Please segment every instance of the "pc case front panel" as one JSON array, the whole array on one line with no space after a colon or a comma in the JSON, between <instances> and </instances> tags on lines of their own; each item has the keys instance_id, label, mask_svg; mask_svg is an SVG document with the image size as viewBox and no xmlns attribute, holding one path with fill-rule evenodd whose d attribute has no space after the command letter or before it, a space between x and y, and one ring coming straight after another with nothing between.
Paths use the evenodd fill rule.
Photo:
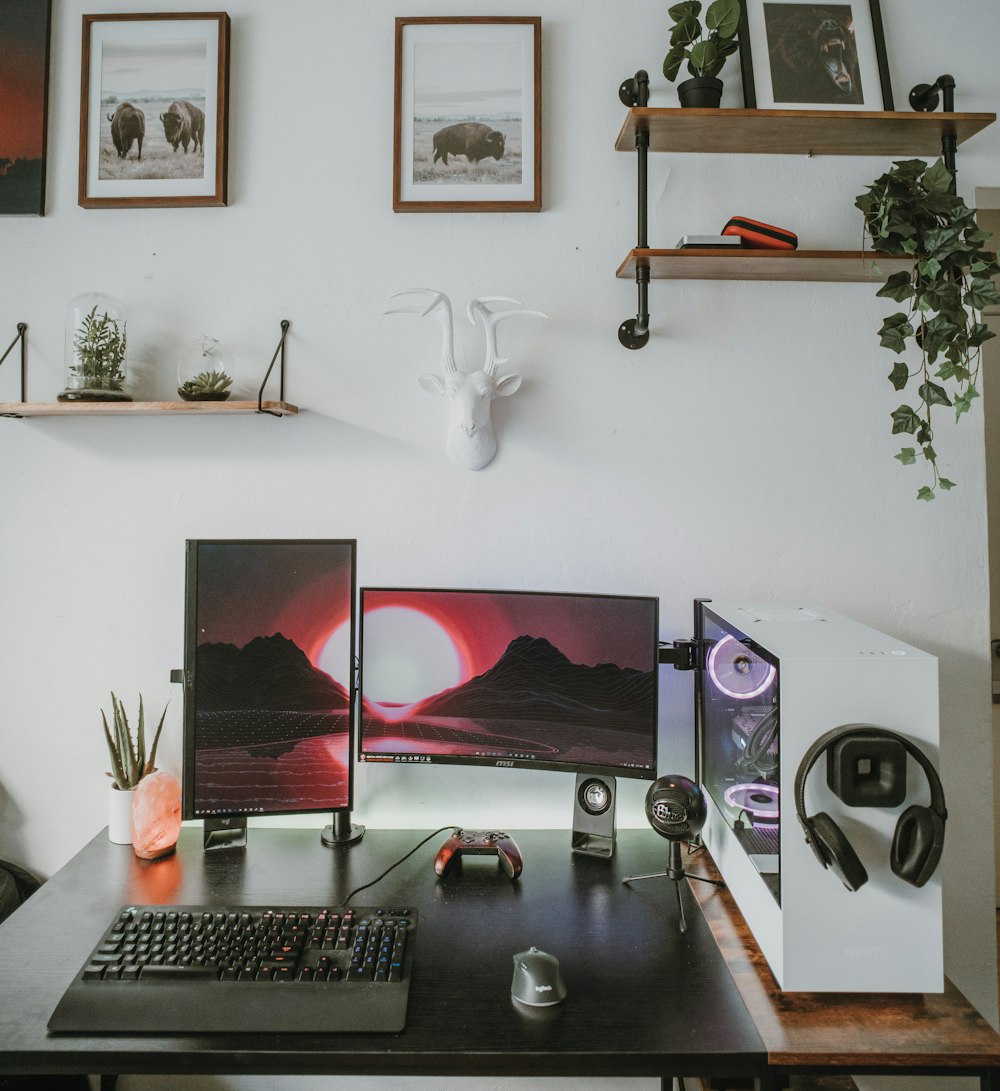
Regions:
<instances>
[{"instance_id":1,"label":"pc case front panel","mask_svg":"<svg viewBox=\"0 0 1000 1091\"><path fill-rule=\"evenodd\" d=\"M794 815L794 778L803 755L817 737L838 726L869 723L893 730L914 742L939 766L937 659L856 622L820 608L782 607L716 603L702 609L707 635L714 617L724 630L743 633L747 646L773 662L780 673L780 763L774 775L783 804L780 834L780 891L777 900L734 832L731 812L717 803L707 707L711 683L706 665L702 680L701 753L709 816L705 829L705 841L782 989L790 991L894 992L939 992L944 988L940 868L924 887L916 888L895 876L889 867L890 843L900 814L911 803L929 803L928 787L916 761L907 762L907 800L896 808L847 807L827 787L825 761L821 757L806 780L805 813L827 812L845 833L868 872L869 882L853 893L816 860Z\"/></svg>"}]
</instances>

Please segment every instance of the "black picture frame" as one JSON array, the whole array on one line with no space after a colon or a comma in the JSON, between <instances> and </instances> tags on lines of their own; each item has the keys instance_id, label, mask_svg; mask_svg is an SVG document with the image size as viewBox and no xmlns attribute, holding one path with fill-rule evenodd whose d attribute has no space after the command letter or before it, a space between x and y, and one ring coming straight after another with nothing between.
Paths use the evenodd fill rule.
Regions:
<instances>
[{"instance_id":1,"label":"black picture frame","mask_svg":"<svg viewBox=\"0 0 1000 1091\"><path fill-rule=\"evenodd\" d=\"M843 111L893 111L894 107L879 0L853 0L832 4L794 0L741 0L739 47L745 108L751 109L791 110L804 109ZM844 83L835 88L832 80L811 82L799 72L788 73L789 53L777 39L779 27L774 9L788 8L790 14L807 16L810 12L830 14L847 9L852 18L846 26L850 36L838 35L832 27L830 43L840 42L839 55L847 67L846 55L853 51L857 62L850 92L843 92ZM841 17L840 30L845 29L845 21ZM797 92L795 80L801 80Z\"/></svg>"},{"instance_id":2,"label":"black picture frame","mask_svg":"<svg viewBox=\"0 0 1000 1091\"><path fill-rule=\"evenodd\" d=\"M7 0L0 8L0 102L4 103L0 118L0 215L44 215L51 24L51 0Z\"/></svg>"}]
</instances>

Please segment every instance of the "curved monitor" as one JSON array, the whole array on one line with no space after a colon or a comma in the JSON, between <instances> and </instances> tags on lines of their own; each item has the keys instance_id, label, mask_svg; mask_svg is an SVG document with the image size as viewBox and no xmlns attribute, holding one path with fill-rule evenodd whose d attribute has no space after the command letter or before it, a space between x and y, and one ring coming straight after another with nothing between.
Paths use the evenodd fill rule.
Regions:
<instances>
[{"instance_id":1,"label":"curved monitor","mask_svg":"<svg viewBox=\"0 0 1000 1091\"><path fill-rule=\"evenodd\" d=\"M363 588L361 592L361 656L359 760L367 762L476 764L489 766L545 768L649 779L656 776L657 732L658 599L646 597L510 591Z\"/></svg>"},{"instance_id":2,"label":"curved monitor","mask_svg":"<svg viewBox=\"0 0 1000 1091\"><path fill-rule=\"evenodd\" d=\"M183 817L214 819L239 816L349 810L353 805L352 732L354 697L355 586L356 544L354 540L250 540L194 540L187 542L183 802Z\"/></svg>"}]
</instances>

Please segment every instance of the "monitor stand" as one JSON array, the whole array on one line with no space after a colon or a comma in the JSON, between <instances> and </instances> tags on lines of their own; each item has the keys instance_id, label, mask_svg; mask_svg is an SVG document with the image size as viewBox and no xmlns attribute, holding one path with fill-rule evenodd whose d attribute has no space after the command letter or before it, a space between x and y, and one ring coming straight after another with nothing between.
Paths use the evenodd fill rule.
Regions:
<instances>
[{"instance_id":1,"label":"monitor stand","mask_svg":"<svg viewBox=\"0 0 1000 1091\"><path fill-rule=\"evenodd\" d=\"M352 824L350 810L339 810L333 812L333 820L332 825L324 826L321 832L321 839L323 844L328 847L351 844L360 840L365 832L365 825Z\"/></svg>"},{"instance_id":2,"label":"monitor stand","mask_svg":"<svg viewBox=\"0 0 1000 1091\"><path fill-rule=\"evenodd\" d=\"M247 840L247 823L246 816L221 816L204 819L203 842L203 848L205 852L228 848L246 848Z\"/></svg>"}]
</instances>

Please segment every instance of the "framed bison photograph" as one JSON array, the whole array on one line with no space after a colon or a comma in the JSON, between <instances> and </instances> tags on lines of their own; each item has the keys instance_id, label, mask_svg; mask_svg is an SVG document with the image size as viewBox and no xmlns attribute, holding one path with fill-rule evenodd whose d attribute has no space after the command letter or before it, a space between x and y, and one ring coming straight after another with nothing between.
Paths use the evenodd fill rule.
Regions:
<instances>
[{"instance_id":1,"label":"framed bison photograph","mask_svg":"<svg viewBox=\"0 0 1000 1091\"><path fill-rule=\"evenodd\" d=\"M79 189L79 204L84 208L124 207L221 206L227 204L228 65L230 22L226 12L83 15Z\"/></svg>"},{"instance_id":2,"label":"framed bison photograph","mask_svg":"<svg viewBox=\"0 0 1000 1091\"><path fill-rule=\"evenodd\" d=\"M740 56L744 79L744 95L746 108L857 111L892 111L893 104L879 0L852 0L846 3L805 3L798 0L742 0L745 19L740 31Z\"/></svg>"},{"instance_id":3,"label":"framed bison photograph","mask_svg":"<svg viewBox=\"0 0 1000 1091\"><path fill-rule=\"evenodd\" d=\"M421 17L395 19L395 37L393 210L399 212L536 212L541 210L541 19L537 17Z\"/></svg>"}]
</instances>

